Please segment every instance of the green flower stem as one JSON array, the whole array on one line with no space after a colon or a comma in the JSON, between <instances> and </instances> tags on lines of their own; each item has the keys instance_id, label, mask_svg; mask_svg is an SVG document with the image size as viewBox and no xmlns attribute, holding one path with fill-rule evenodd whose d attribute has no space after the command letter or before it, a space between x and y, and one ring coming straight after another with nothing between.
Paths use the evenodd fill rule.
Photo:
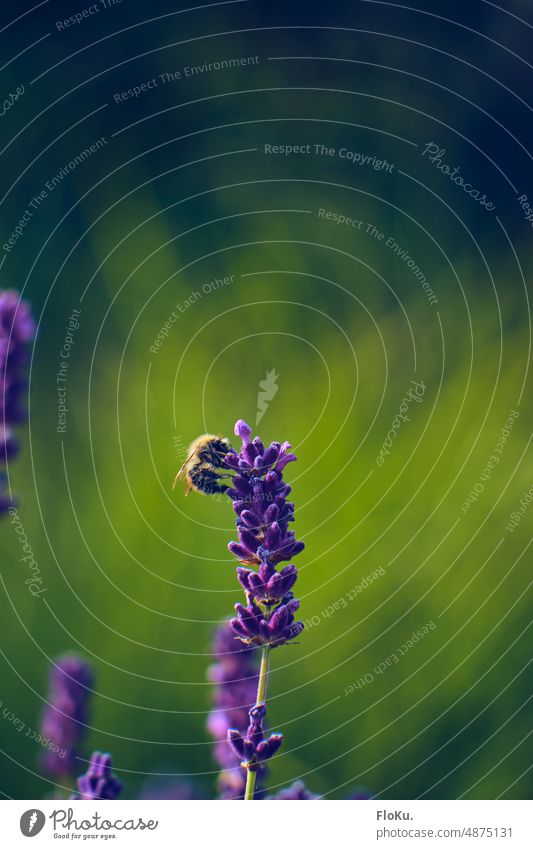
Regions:
<instances>
[{"instance_id":1,"label":"green flower stem","mask_svg":"<svg viewBox=\"0 0 533 849\"><path fill-rule=\"evenodd\" d=\"M264 645L262 649L261 663L260 667L256 700L256 704L262 703L266 701L270 659L270 645ZM248 769L244 800L254 800L257 772Z\"/></svg>"}]
</instances>

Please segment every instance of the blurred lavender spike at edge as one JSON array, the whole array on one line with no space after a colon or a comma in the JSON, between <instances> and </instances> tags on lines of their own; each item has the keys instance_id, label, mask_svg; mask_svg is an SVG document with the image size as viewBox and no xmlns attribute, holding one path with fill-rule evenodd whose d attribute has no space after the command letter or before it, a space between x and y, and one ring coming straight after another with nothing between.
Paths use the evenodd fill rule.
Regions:
<instances>
[{"instance_id":1,"label":"blurred lavender spike at edge","mask_svg":"<svg viewBox=\"0 0 533 849\"><path fill-rule=\"evenodd\" d=\"M244 734L248 724L248 712L255 701L258 679L258 663L256 651L236 639L227 621L223 622L216 630L213 641L213 655L215 662L208 671L208 676L213 685L213 708L208 716L207 723L208 731L214 739L213 754L214 760L220 768L218 787L220 798L228 800L243 800L246 782L246 771L240 764L240 759L227 744L227 734L230 728L235 728Z\"/></svg>"},{"instance_id":2,"label":"blurred lavender spike at edge","mask_svg":"<svg viewBox=\"0 0 533 849\"><path fill-rule=\"evenodd\" d=\"M93 671L89 663L75 654L66 654L55 660L50 669L48 703L43 712L41 723L41 735L53 745L43 756L41 763L44 772L53 777L74 776L78 767L79 749L85 735L93 683Z\"/></svg>"},{"instance_id":3,"label":"blurred lavender spike at edge","mask_svg":"<svg viewBox=\"0 0 533 849\"><path fill-rule=\"evenodd\" d=\"M25 376L28 363L28 347L35 334L35 325L29 304L21 300L18 292L11 290L0 290L0 464L5 465L18 454L18 445L11 428L26 421L26 406L27 386ZM0 517L15 504L7 490L6 476L0 472Z\"/></svg>"}]
</instances>

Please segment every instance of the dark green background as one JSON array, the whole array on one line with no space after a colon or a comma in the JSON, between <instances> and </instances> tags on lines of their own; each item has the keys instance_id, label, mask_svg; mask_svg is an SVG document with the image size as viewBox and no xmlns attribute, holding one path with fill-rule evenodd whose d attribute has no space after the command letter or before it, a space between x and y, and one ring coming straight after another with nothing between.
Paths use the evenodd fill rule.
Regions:
<instances>
[{"instance_id":1,"label":"dark green background","mask_svg":"<svg viewBox=\"0 0 533 849\"><path fill-rule=\"evenodd\" d=\"M227 547L234 515L226 502L169 491L179 462L175 450L205 430L231 435L237 417L255 423L259 383L273 367L280 387L258 429L265 439L291 440L300 461L287 469L297 508L296 529L308 547L298 559L302 619L321 618L295 645L274 652L269 703L269 725L287 736L270 772L272 788L301 776L315 792L340 799L357 783L386 798L524 798L530 795L530 512L512 534L505 528L531 482L530 306L525 287L531 264L531 232L516 197L531 190L528 43L528 3L512 1L504 12L485 2L418 4L419 12L377 3L229 3L189 12L184 4L126 2L60 32L55 22L78 9L53 0L1 31L3 93L25 85L24 95L2 119L2 245L34 195L78 153L102 136L109 141L49 194L2 265L2 286L22 288L40 322L31 365L29 428L22 431L23 453L9 471L20 514L47 587L40 600L29 595L15 537L6 518L0 530L2 652L0 699L29 726L36 727L44 698L49 657L71 648L94 662L97 678L88 747L109 749L130 798L150 772L190 775L204 796L213 795L215 771L205 726L211 691L206 681L211 631L240 597ZM38 747L4 720L0 724L2 794L29 799L59 791L37 771ZM432 307L407 265L367 233L318 219L320 207L371 222L406 249L427 277L439 301ZM118 104L113 95L169 71L231 57L258 56L259 64L182 79ZM316 155L267 156L264 144L319 144L367 153L394 163L392 174ZM69 364L67 433L57 434L56 378L67 319L74 307L83 310ZM445 160L496 204L494 213L483 209L420 154L430 141L446 150ZM425 383L424 399L412 407L382 469L375 460L412 378ZM470 511L460 510L489 459L511 410L520 411L498 466ZM431 620L438 626L383 675L348 697L344 688L371 671ZM230 275L235 282L199 298L179 317L157 355L148 350L173 309L207 281ZM332 617L321 614L380 566L386 573ZM13 4L2 13L6 25L23 10Z\"/></svg>"}]
</instances>

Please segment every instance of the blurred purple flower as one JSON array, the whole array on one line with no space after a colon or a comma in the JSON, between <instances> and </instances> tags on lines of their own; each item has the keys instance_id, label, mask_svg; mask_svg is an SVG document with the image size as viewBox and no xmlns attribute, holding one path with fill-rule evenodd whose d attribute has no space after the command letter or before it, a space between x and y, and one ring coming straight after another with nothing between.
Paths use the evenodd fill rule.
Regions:
<instances>
[{"instance_id":1,"label":"blurred purple flower","mask_svg":"<svg viewBox=\"0 0 533 849\"><path fill-rule=\"evenodd\" d=\"M26 415L25 403L27 388L25 372L28 361L28 344L35 336L35 325L28 303L21 301L18 293L14 291L0 291L0 463L5 464L17 454L18 444L12 432L12 427L25 421ZM12 505L12 501L5 491L6 487L5 477L0 474L0 516Z\"/></svg>"},{"instance_id":2,"label":"blurred purple flower","mask_svg":"<svg viewBox=\"0 0 533 849\"><path fill-rule=\"evenodd\" d=\"M218 782L221 799L243 799L246 781L246 770L240 766L240 759L227 744L227 733L231 727L244 734L248 725L248 713L256 698L258 675L257 655L253 648L247 647L233 635L228 622L224 622L216 629L213 645L213 654L216 660L209 670L209 678L215 685L213 696L214 706L208 717L207 727L215 742L213 752L215 760L221 769Z\"/></svg>"},{"instance_id":3,"label":"blurred purple flower","mask_svg":"<svg viewBox=\"0 0 533 849\"><path fill-rule=\"evenodd\" d=\"M297 780L290 786L281 790L274 796L269 798L277 800L313 800L321 798L309 790L301 780Z\"/></svg>"},{"instance_id":4,"label":"blurred purple flower","mask_svg":"<svg viewBox=\"0 0 533 849\"><path fill-rule=\"evenodd\" d=\"M19 293L14 291L0 291L0 421L4 427L15 424L25 420L25 411L24 402L26 385L25 380L25 371L28 361L28 344L35 336L35 325L28 302L20 300Z\"/></svg>"},{"instance_id":5,"label":"blurred purple flower","mask_svg":"<svg viewBox=\"0 0 533 849\"><path fill-rule=\"evenodd\" d=\"M118 778L112 773L112 758L110 754L96 751L92 754L90 763L86 773L79 777L77 781L78 794L75 794L70 798L84 800L115 800L120 794L122 790L122 784Z\"/></svg>"},{"instance_id":6,"label":"blurred purple flower","mask_svg":"<svg viewBox=\"0 0 533 849\"><path fill-rule=\"evenodd\" d=\"M50 671L48 704L43 713L41 725L41 735L53 744L53 749L48 750L42 758L43 769L51 776L60 777L75 774L78 767L77 762L79 746L85 734L88 715L88 709L93 683L93 675L91 667L85 660L73 654L68 654L59 658L52 666Z\"/></svg>"}]
</instances>

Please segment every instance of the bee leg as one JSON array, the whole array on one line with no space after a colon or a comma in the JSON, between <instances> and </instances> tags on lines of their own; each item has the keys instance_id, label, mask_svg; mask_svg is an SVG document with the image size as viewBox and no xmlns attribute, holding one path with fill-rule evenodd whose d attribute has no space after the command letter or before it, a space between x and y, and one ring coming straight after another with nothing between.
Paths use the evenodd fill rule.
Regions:
<instances>
[{"instance_id":1,"label":"bee leg","mask_svg":"<svg viewBox=\"0 0 533 849\"><path fill-rule=\"evenodd\" d=\"M221 473L219 469L215 467L212 463L204 462L200 467L204 472L204 474L209 476L211 479L220 478L233 478L233 474L229 473Z\"/></svg>"},{"instance_id":2,"label":"bee leg","mask_svg":"<svg viewBox=\"0 0 533 849\"><path fill-rule=\"evenodd\" d=\"M212 491L212 492L221 493L225 492L229 487L227 485L223 484L213 484Z\"/></svg>"}]
</instances>

